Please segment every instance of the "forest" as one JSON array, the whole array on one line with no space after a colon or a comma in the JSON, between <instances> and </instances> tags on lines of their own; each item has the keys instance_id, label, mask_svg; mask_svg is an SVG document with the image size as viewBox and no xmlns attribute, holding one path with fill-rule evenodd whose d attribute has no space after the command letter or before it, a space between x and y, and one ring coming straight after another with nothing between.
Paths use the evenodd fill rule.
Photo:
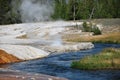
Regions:
<instances>
[{"instance_id":1,"label":"forest","mask_svg":"<svg viewBox=\"0 0 120 80\"><path fill-rule=\"evenodd\" d=\"M77 20L88 19L92 19L109 18L120 18L120 0L50 0L54 2L53 7L54 5L54 12L51 16L52 20L56 20L60 19L65 20ZM23 22L21 20L21 16L19 10L16 12L14 11L12 6L12 2L16 0L0 0L0 24L8 24L19 23ZM20 4L20 1L18 0L16 4Z\"/></svg>"}]
</instances>

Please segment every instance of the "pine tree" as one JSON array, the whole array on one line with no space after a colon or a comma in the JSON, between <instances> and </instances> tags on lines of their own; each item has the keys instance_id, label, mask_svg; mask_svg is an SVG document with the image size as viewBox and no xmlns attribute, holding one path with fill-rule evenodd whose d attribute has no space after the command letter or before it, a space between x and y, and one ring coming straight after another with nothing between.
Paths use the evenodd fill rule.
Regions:
<instances>
[{"instance_id":1,"label":"pine tree","mask_svg":"<svg viewBox=\"0 0 120 80\"><path fill-rule=\"evenodd\" d=\"M11 1L12 0L0 0L0 24L8 23L6 21L7 16L6 18L6 16L9 12L11 8L11 3L10 5Z\"/></svg>"},{"instance_id":2,"label":"pine tree","mask_svg":"<svg viewBox=\"0 0 120 80\"><path fill-rule=\"evenodd\" d=\"M64 0L55 0L55 6L54 4L55 9L54 10L54 14L51 16L55 19L65 19L66 17L66 1Z\"/></svg>"},{"instance_id":3,"label":"pine tree","mask_svg":"<svg viewBox=\"0 0 120 80\"><path fill-rule=\"evenodd\" d=\"M70 20L76 20L78 9L78 0L69 0L68 2L67 11L66 15L67 13L67 19Z\"/></svg>"}]
</instances>

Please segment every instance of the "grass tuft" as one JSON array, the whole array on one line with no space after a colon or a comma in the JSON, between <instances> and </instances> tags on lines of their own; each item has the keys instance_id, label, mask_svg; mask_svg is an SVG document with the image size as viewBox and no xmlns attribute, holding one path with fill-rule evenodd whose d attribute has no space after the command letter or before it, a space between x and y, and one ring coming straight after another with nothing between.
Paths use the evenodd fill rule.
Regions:
<instances>
[{"instance_id":1,"label":"grass tuft","mask_svg":"<svg viewBox=\"0 0 120 80\"><path fill-rule=\"evenodd\" d=\"M92 70L107 69L120 69L120 48L108 48L104 49L101 53L90 56L85 57L82 59L78 61L73 61L71 65L72 68L79 69L88 70Z\"/></svg>"}]
</instances>

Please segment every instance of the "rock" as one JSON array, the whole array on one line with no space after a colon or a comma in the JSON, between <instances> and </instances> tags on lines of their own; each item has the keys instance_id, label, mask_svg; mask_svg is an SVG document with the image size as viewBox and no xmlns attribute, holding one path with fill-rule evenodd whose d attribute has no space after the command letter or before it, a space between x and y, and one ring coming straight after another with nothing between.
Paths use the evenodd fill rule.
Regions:
<instances>
[{"instance_id":1,"label":"rock","mask_svg":"<svg viewBox=\"0 0 120 80\"><path fill-rule=\"evenodd\" d=\"M35 48L30 46L27 46L23 45L25 46L19 45L9 45L5 44L7 45L0 45L0 49L1 49L7 52L7 53L16 57L19 59L24 60L29 60L34 59L41 58L45 57L49 55L49 53L44 51L40 49Z\"/></svg>"},{"instance_id":2,"label":"rock","mask_svg":"<svg viewBox=\"0 0 120 80\"><path fill-rule=\"evenodd\" d=\"M18 71L11 70L5 69L0 69L0 80L68 80L68 79L56 77L50 76L49 75L37 74L38 75L31 73L26 73Z\"/></svg>"},{"instance_id":3,"label":"rock","mask_svg":"<svg viewBox=\"0 0 120 80\"><path fill-rule=\"evenodd\" d=\"M69 30L72 28L68 26L76 26L76 23L78 26L82 25L83 22L65 21L57 21L55 22L49 22L31 23L16 24L12 25L1 25L0 28L0 49L4 50L5 51L9 54L12 55L21 60L29 60L38 58L42 58L48 56L49 54L49 53L45 51L54 52L59 52L76 51L85 49L89 49L93 48L93 44L91 43L80 43L66 44L62 44L62 39L61 34L67 31L69 32L67 33L75 33L80 34L81 32L81 30ZM35 46L36 47L38 48L31 47L31 46ZM30 46L26 46L27 45L28 45ZM36 46L41 46L39 47ZM42 49L44 50L41 50Z\"/></svg>"},{"instance_id":4,"label":"rock","mask_svg":"<svg viewBox=\"0 0 120 80\"><path fill-rule=\"evenodd\" d=\"M57 52L65 52L74 51L85 50L93 48L95 46L90 42L86 42L82 43L71 43L73 44L69 43L61 45L49 46L40 46L38 47L44 50L52 53Z\"/></svg>"},{"instance_id":5,"label":"rock","mask_svg":"<svg viewBox=\"0 0 120 80\"><path fill-rule=\"evenodd\" d=\"M18 62L21 61L21 60L14 56L8 53L3 50L0 49L0 64L10 63L14 62Z\"/></svg>"}]
</instances>

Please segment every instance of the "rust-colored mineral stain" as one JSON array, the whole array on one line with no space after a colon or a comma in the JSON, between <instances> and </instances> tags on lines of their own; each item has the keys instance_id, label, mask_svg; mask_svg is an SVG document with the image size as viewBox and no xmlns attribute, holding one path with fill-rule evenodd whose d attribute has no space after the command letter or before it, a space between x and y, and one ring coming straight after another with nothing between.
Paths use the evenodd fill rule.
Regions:
<instances>
[{"instance_id":1,"label":"rust-colored mineral stain","mask_svg":"<svg viewBox=\"0 0 120 80\"><path fill-rule=\"evenodd\" d=\"M0 64L2 64L9 63L23 61L14 56L10 54L9 54L5 51L0 49Z\"/></svg>"}]
</instances>

